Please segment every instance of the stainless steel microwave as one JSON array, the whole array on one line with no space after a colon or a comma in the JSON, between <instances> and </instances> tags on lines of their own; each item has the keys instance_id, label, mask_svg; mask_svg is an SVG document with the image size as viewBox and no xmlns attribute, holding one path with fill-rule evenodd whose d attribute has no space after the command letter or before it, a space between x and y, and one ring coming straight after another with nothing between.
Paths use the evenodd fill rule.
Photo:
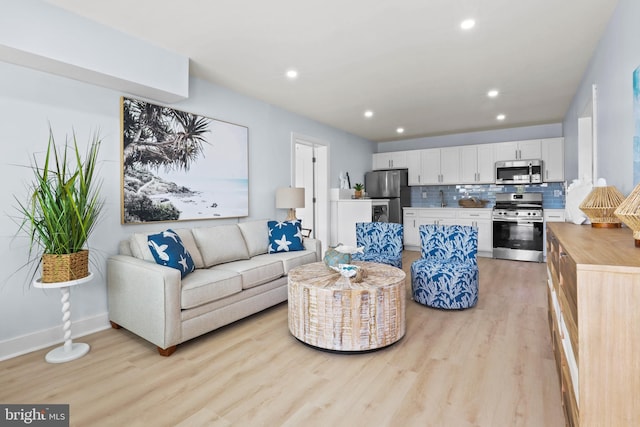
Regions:
<instances>
[{"instance_id":1,"label":"stainless steel microwave","mask_svg":"<svg viewBox=\"0 0 640 427\"><path fill-rule=\"evenodd\" d=\"M542 167L543 163L542 160L533 159L535 160L525 160L499 161L495 163L496 169L496 184L519 184L542 183L543 171Z\"/></svg>"}]
</instances>

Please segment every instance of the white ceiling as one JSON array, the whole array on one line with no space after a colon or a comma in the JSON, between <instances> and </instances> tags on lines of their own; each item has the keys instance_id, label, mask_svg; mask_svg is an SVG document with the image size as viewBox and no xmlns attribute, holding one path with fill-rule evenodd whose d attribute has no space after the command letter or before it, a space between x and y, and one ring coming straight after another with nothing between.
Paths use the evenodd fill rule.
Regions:
<instances>
[{"instance_id":1,"label":"white ceiling","mask_svg":"<svg viewBox=\"0 0 640 427\"><path fill-rule=\"evenodd\" d=\"M385 141L433 135L561 122L565 114L596 45L618 0L214 0L109 0L47 0L53 4L191 58L191 74L373 141ZM469 16L476 20L476 26L470 31L462 31L458 24ZM291 82L283 76L288 68L298 69L300 78ZM497 98L489 99L485 93L494 87L501 91ZM362 114L367 108L375 111L374 117L366 120ZM506 113L507 119L500 123L495 119L498 113ZM401 137L394 131L399 125L407 129Z\"/></svg>"}]
</instances>

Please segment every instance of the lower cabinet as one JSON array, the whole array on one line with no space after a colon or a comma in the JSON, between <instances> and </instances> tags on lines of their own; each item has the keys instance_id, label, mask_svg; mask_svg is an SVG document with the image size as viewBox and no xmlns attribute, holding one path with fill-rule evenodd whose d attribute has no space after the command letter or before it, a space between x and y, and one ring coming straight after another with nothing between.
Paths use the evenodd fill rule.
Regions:
<instances>
[{"instance_id":1,"label":"lower cabinet","mask_svg":"<svg viewBox=\"0 0 640 427\"><path fill-rule=\"evenodd\" d=\"M635 248L632 233L628 228L602 229L568 223L550 222L547 226L548 315L551 338L561 390L561 399L568 426L625 426L640 425L640 406L637 399L640 394L640 364L637 359L640 352L640 263L639 249Z\"/></svg>"},{"instance_id":2,"label":"lower cabinet","mask_svg":"<svg viewBox=\"0 0 640 427\"><path fill-rule=\"evenodd\" d=\"M492 209L452 208L404 208L403 216L404 232L404 243L405 249L414 250L420 250L420 245L419 226L426 224L436 224L467 225L477 227L478 231L478 256L492 257L493 240L493 230L491 218Z\"/></svg>"}]
</instances>

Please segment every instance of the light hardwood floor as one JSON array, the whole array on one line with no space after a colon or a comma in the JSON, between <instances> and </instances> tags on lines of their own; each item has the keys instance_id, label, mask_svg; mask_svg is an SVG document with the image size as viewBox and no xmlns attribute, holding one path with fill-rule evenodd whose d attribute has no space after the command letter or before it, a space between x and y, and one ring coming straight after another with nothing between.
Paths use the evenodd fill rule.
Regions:
<instances>
[{"instance_id":1,"label":"light hardwood floor","mask_svg":"<svg viewBox=\"0 0 640 427\"><path fill-rule=\"evenodd\" d=\"M546 265L480 258L480 295L477 307L462 311L437 311L407 300L407 331L404 338L386 349L362 354L340 354L317 350L297 341L288 331L286 303L181 345L170 358L158 356L155 346L124 330L106 330L77 340L91 344L91 352L76 361L55 365L44 362L45 349L0 363L0 403L69 403L71 426L453 426L541 426L564 426L559 384L550 345L545 292ZM404 269L406 273L419 252L404 252ZM407 273L407 298L410 294L410 277Z\"/></svg>"}]
</instances>

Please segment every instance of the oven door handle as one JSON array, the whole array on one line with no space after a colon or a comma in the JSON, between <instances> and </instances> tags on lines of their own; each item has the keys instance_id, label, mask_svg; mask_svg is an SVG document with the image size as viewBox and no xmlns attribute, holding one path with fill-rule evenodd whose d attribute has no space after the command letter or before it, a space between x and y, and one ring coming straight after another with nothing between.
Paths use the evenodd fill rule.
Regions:
<instances>
[{"instance_id":1,"label":"oven door handle","mask_svg":"<svg viewBox=\"0 0 640 427\"><path fill-rule=\"evenodd\" d=\"M525 225L532 224L543 223L542 219L538 220L532 219L515 219L497 218L493 218L493 222L498 222L513 223L519 225Z\"/></svg>"}]
</instances>

